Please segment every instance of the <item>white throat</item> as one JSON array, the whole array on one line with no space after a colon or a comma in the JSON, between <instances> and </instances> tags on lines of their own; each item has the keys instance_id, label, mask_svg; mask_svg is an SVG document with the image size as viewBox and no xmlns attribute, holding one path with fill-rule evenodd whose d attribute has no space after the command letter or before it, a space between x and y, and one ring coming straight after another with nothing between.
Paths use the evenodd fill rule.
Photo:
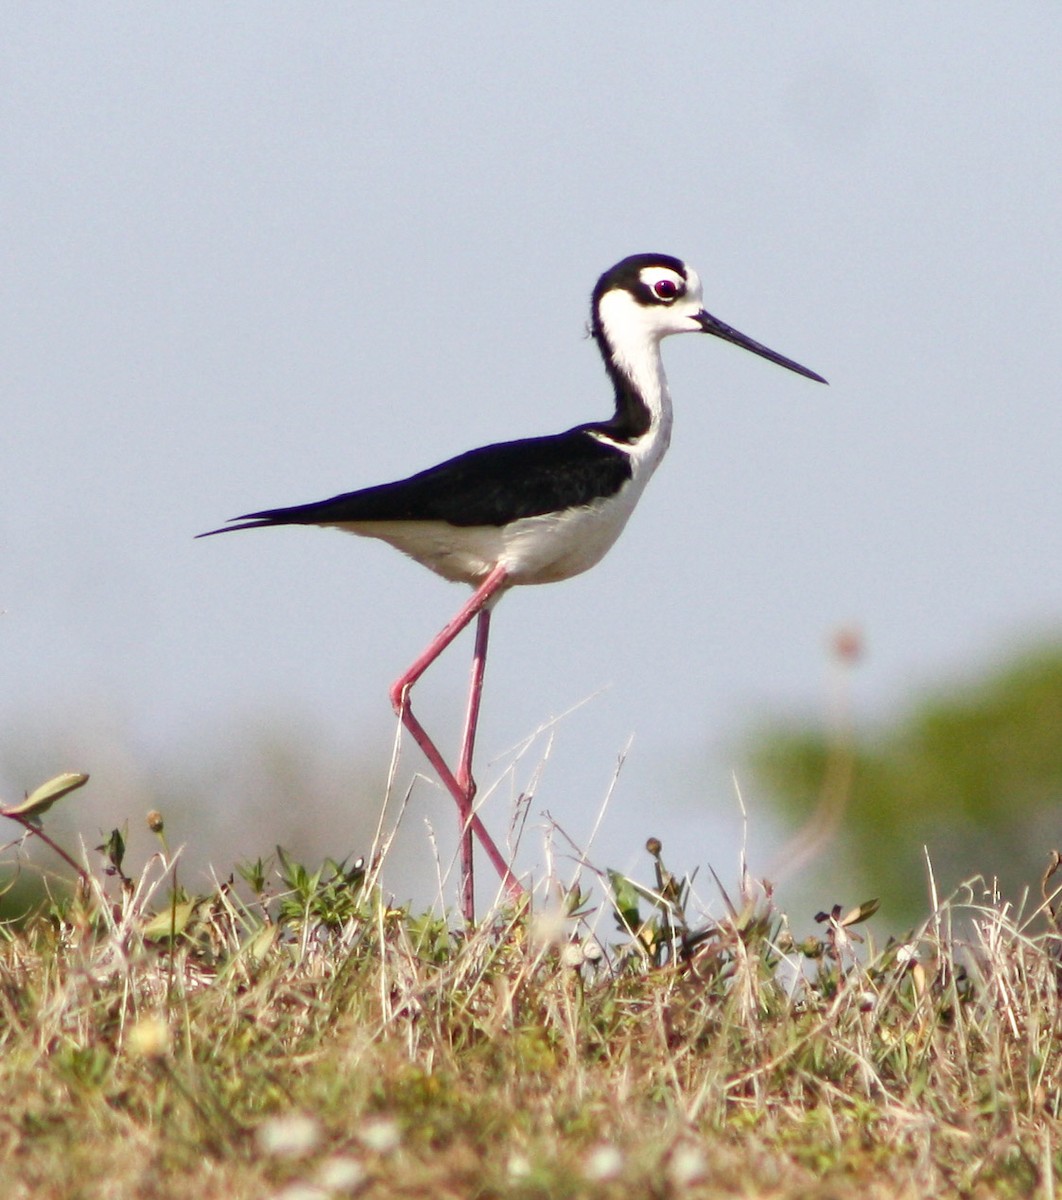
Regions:
<instances>
[{"instance_id":1,"label":"white throat","mask_svg":"<svg viewBox=\"0 0 1062 1200\"><path fill-rule=\"evenodd\" d=\"M670 331L651 319L653 314L622 289L605 294L599 302L598 314L601 328L612 363L625 378L644 403L650 414L650 428L639 440L643 443L637 456L649 473L658 464L670 442L672 423L671 397L661 355L660 341Z\"/></svg>"}]
</instances>

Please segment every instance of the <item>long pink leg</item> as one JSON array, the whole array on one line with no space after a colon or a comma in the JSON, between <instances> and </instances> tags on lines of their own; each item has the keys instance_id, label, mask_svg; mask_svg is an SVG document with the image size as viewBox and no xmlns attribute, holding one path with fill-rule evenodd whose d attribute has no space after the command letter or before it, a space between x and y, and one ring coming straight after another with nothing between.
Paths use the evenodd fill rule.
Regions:
<instances>
[{"instance_id":1,"label":"long pink leg","mask_svg":"<svg viewBox=\"0 0 1062 1200\"><path fill-rule=\"evenodd\" d=\"M465 844L474 832L487 855L512 896L519 895L524 891L472 807L471 757L478 714L489 618L488 604L505 586L509 575L503 566L496 566L466 604L403 675L391 686L390 695L393 707L422 750L457 803L462 825L462 900L464 915L472 920L470 856ZM462 780L456 778L439 751L411 710L409 692L427 668L477 615L488 618L477 630L476 649L460 769Z\"/></svg>"},{"instance_id":2,"label":"long pink leg","mask_svg":"<svg viewBox=\"0 0 1062 1200\"><path fill-rule=\"evenodd\" d=\"M490 607L481 609L478 615L468 705L456 780L466 796L470 807L475 796L476 785L472 775L472 763L480 706L490 625L491 611ZM461 835L462 881L462 901L465 912L474 911L474 887L473 880L474 862L471 824L463 817Z\"/></svg>"}]
</instances>

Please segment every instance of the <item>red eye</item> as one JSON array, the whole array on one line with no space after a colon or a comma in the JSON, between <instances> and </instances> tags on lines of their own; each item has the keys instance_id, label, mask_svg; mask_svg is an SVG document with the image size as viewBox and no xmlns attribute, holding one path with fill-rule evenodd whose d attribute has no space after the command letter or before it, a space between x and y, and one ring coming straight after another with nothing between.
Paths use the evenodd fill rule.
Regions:
<instances>
[{"instance_id":1,"label":"red eye","mask_svg":"<svg viewBox=\"0 0 1062 1200\"><path fill-rule=\"evenodd\" d=\"M674 300L679 294L679 287L673 280L667 279L662 279L653 284L653 291L657 298L666 301Z\"/></svg>"}]
</instances>

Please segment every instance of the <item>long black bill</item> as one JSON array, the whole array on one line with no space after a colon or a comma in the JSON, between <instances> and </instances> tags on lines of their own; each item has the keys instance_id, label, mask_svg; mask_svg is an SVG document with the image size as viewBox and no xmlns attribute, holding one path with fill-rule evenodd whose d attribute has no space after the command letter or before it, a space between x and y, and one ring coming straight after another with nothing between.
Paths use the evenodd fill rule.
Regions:
<instances>
[{"instance_id":1,"label":"long black bill","mask_svg":"<svg viewBox=\"0 0 1062 1200\"><path fill-rule=\"evenodd\" d=\"M752 352L770 361L813 380L824 383L829 383L824 377L792 360L773 351L749 337L739 332L702 309L697 318L704 331Z\"/></svg>"}]
</instances>

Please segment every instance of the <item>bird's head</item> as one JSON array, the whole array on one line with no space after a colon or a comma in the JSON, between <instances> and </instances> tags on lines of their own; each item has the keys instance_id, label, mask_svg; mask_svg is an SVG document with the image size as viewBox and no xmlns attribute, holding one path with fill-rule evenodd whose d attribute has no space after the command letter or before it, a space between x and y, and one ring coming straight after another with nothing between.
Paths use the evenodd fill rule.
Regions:
<instances>
[{"instance_id":1,"label":"bird's head","mask_svg":"<svg viewBox=\"0 0 1062 1200\"><path fill-rule=\"evenodd\" d=\"M607 344L613 354L622 360L648 343L657 343L664 337L674 334L692 332L708 333L739 346L788 369L820 382L827 382L820 375L773 351L722 322L704 309L700 279L696 271L681 260L664 254L639 254L626 258L605 272L596 283L592 299L592 333Z\"/></svg>"}]
</instances>

